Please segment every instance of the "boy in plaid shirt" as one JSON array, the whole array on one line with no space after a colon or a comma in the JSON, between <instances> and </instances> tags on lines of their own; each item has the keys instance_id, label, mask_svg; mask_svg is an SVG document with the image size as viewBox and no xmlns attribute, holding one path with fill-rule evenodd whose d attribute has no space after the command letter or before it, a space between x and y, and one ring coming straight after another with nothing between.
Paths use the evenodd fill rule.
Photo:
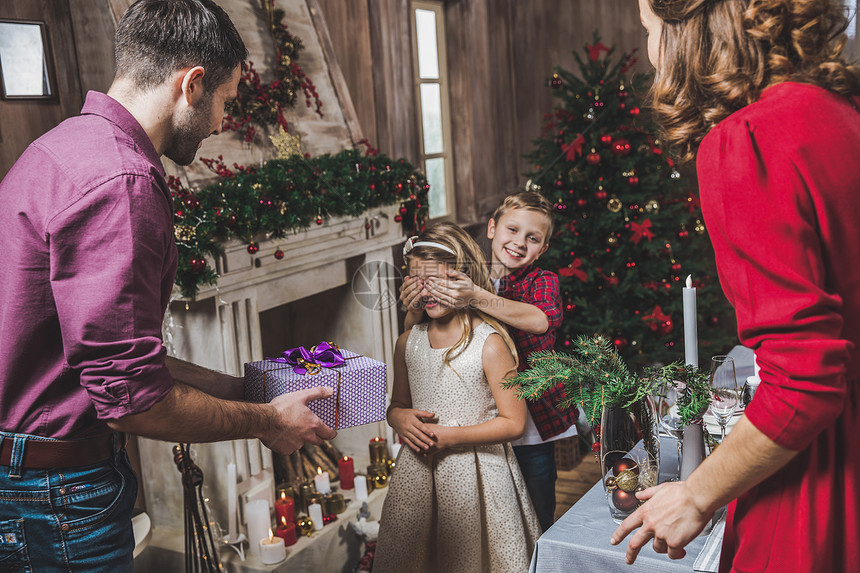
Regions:
<instances>
[{"instance_id":1,"label":"boy in plaid shirt","mask_svg":"<svg viewBox=\"0 0 860 573\"><path fill-rule=\"evenodd\" d=\"M433 296L445 305L457 308L468 306L476 307L506 324L517 348L520 371L526 369L529 355L540 350L551 350L555 342L555 331L562 322L561 300L557 275L532 265L546 250L553 230L553 206L547 199L535 192L520 192L506 197L488 222L487 237L492 240L491 276L497 293L491 293L477 286L464 274L457 271L448 271L448 279L430 279L423 283L417 277L407 277L401 289L400 299L407 308L406 330L423 318L422 297ZM556 471L553 441L576 434L576 409L562 410L555 405L564 396L561 383L538 400L527 402L530 415L524 435L512 443L542 528L546 530L554 520Z\"/></svg>"}]
</instances>

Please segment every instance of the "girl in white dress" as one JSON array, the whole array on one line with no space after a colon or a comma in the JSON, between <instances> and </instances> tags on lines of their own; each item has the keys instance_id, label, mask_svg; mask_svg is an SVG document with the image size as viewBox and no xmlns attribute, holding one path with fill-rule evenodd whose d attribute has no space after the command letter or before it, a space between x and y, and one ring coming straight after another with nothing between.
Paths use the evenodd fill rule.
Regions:
<instances>
[{"instance_id":1,"label":"girl in white dress","mask_svg":"<svg viewBox=\"0 0 860 573\"><path fill-rule=\"evenodd\" d=\"M527 415L526 404L518 400L514 391L502 388L503 379L516 371L515 346L502 325L476 308L453 309L442 305L425 290L420 295L427 319L399 337L396 343L392 400L386 419L407 446L401 448L383 508L373 569L374 573L431 572L526 572L540 528L509 441L523 434ZM487 265L477 243L457 225L442 223L425 230L419 237L408 240L404 252L410 274L420 278L443 277L449 268L467 274L475 284L491 290Z\"/></svg>"}]
</instances>

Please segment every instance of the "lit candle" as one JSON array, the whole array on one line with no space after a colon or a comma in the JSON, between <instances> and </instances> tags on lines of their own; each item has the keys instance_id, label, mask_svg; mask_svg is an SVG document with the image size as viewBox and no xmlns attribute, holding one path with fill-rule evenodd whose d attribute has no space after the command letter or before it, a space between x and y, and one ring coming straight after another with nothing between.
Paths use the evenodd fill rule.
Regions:
<instances>
[{"instance_id":1,"label":"lit candle","mask_svg":"<svg viewBox=\"0 0 860 573\"><path fill-rule=\"evenodd\" d=\"M275 564L284 560L286 556L285 541L280 537L275 537L270 527L268 530L268 537L261 538L258 543L259 547L260 559L263 564Z\"/></svg>"},{"instance_id":2,"label":"lit candle","mask_svg":"<svg viewBox=\"0 0 860 573\"><path fill-rule=\"evenodd\" d=\"M371 464L379 464L383 463L387 457L387 445L385 439L380 437L376 437L370 440L369 448L370 452L370 458Z\"/></svg>"},{"instance_id":3,"label":"lit candle","mask_svg":"<svg viewBox=\"0 0 860 573\"><path fill-rule=\"evenodd\" d=\"M238 500L237 495L237 469L235 463L229 462L227 468L227 481L228 533L228 542L233 544L237 539L237 525L236 521L237 517L236 513Z\"/></svg>"},{"instance_id":4,"label":"lit candle","mask_svg":"<svg viewBox=\"0 0 860 573\"><path fill-rule=\"evenodd\" d=\"M685 340L685 364L692 365L698 367L697 326L697 309L696 290L692 285L692 279L690 274L686 279L686 285L683 289L684 338Z\"/></svg>"},{"instance_id":5,"label":"lit candle","mask_svg":"<svg viewBox=\"0 0 860 573\"><path fill-rule=\"evenodd\" d=\"M352 457L345 456L338 460L338 464L340 480L340 489L354 489L354 463Z\"/></svg>"},{"instance_id":6,"label":"lit candle","mask_svg":"<svg viewBox=\"0 0 860 573\"><path fill-rule=\"evenodd\" d=\"M356 495L356 499L359 501L367 500L368 496L367 483L365 476L361 475L356 475L354 478L354 483Z\"/></svg>"},{"instance_id":7,"label":"lit candle","mask_svg":"<svg viewBox=\"0 0 860 573\"><path fill-rule=\"evenodd\" d=\"M271 526L271 520L268 501L262 500L254 500L245 503L245 517L248 529L249 548L252 553L259 556L260 550L260 546L259 541L265 537L267 531Z\"/></svg>"},{"instance_id":8,"label":"lit candle","mask_svg":"<svg viewBox=\"0 0 860 573\"><path fill-rule=\"evenodd\" d=\"M313 522L315 530L320 530L324 527L322 508L320 504L313 503L308 506L308 510L309 516Z\"/></svg>"},{"instance_id":9,"label":"lit candle","mask_svg":"<svg viewBox=\"0 0 860 573\"><path fill-rule=\"evenodd\" d=\"M317 474L314 478L314 483L316 488L318 492L325 494L331 492L330 481L329 476L327 472L323 472L321 467L318 467Z\"/></svg>"},{"instance_id":10,"label":"lit candle","mask_svg":"<svg viewBox=\"0 0 860 573\"><path fill-rule=\"evenodd\" d=\"M283 539L285 546L291 546L297 542L297 534L295 522L285 520L287 518L281 518L281 524L277 528L275 535Z\"/></svg>"},{"instance_id":11,"label":"lit candle","mask_svg":"<svg viewBox=\"0 0 860 573\"><path fill-rule=\"evenodd\" d=\"M282 490L280 498L275 500L275 507L276 519L279 521L283 519L290 523L295 522L295 504L293 498L287 496L286 491Z\"/></svg>"}]
</instances>

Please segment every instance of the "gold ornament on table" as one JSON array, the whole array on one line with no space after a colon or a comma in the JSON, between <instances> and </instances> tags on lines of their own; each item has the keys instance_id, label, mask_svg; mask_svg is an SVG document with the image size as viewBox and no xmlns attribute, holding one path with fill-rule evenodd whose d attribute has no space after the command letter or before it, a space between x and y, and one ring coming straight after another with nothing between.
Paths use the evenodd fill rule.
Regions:
<instances>
[{"instance_id":1,"label":"gold ornament on table","mask_svg":"<svg viewBox=\"0 0 860 573\"><path fill-rule=\"evenodd\" d=\"M301 138L298 134L294 135L286 132L282 126L279 126L279 130L278 134L269 137L277 151L277 155L279 159L286 159L296 155L300 156L303 154L301 148Z\"/></svg>"},{"instance_id":2,"label":"gold ornament on table","mask_svg":"<svg viewBox=\"0 0 860 573\"><path fill-rule=\"evenodd\" d=\"M390 458L386 461L387 468L387 472L390 476L393 473L396 463L394 459Z\"/></svg>"},{"instance_id":3,"label":"gold ornament on table","mask_svg":"<svg viewBox=\"0 0 860 573\"><path fill-rule=\"evenodd\" d=\"M389 478L387 474L383 473L376 473L373 477L375 488L382 488L386 486Z\"/></svg>"},{"instance_id":4,"label":"gold ornament on table","mask_svg":"<svg viewBox=\"0 0 860 573\"><path fill-rule=\"evenodd\" d=\"M607 202L607 208L610 212L615 213L620 212L623 206L622 202L618 198L614 197Z\"/></svg>"}]
</instances>

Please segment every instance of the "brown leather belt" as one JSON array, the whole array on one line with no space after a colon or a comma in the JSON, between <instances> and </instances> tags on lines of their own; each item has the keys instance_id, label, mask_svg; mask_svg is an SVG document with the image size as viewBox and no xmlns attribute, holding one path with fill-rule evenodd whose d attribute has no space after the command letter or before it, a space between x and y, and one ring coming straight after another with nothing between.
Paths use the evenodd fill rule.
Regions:
<instances>
[{"instance_id":1,"label":"brown leather belt","mask_svg":"<svg viewBox=\"0 0 860 573\"><path fill-rule=\"evenodd\" d=\"M111 458L114 453L112 435L81 440L65 441L45 441L29 439L25 443L22 467L28 469L58 469L87 466L102 462ZM13 439L8 437L3 439L0 448L0 465L11 466Z\"/></svg>"}]
</instances>

